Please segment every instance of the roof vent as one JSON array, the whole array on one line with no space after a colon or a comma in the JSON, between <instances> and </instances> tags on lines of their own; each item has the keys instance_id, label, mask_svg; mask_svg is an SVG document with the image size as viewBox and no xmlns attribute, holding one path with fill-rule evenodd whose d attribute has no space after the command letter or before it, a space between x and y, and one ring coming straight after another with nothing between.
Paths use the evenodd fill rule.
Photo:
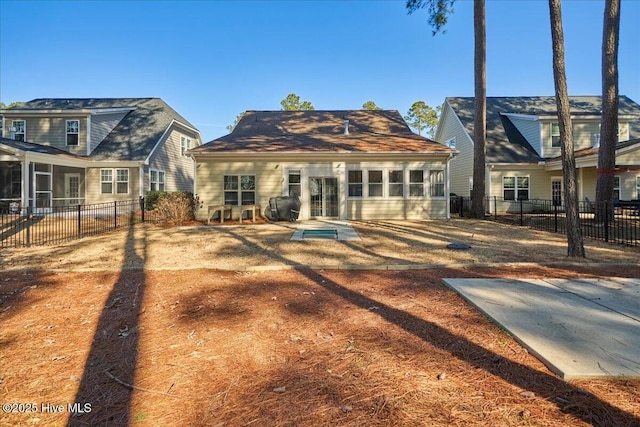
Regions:
<instances>
[{"instance_id":1,"label":"roof vent","mask_svg":"<svg viewBox=\"0 0 640 427\"><path fill-rule=\"evenodd\" d=\"M344 121L344 135L349 135L349 121L350 120L346 119Z\"/></svg>"}]
</instances>

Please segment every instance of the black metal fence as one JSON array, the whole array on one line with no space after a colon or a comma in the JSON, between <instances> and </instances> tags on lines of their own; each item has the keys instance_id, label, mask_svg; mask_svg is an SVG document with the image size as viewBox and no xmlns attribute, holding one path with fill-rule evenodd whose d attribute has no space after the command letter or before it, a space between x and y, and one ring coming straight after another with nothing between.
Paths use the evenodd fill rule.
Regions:
<instances>
[{"instance_id":1,"label":"black metal fence","mask_svg":"<svg viewBox=\"0 0 640 427\"><path fill-rule=\"evenodd\" d=\"M150 222L156 221L154 212L145 209L144 197L138 200L119 201L88 205L61 206L46 208L34 208L30 207L5 209L0 210L0 248L56 244L92 235L101 234L133 223Z\"/></svg>"},{"instance_id":2,"label":"black metal fence","mask_svg":"<svg viewBox=\"0 0 640 427\"><path fill-rule=\"evenodd\" d=\"M640 246L640 202L636 201L597 204L596 202L584 201L578 203L580 226L584 237L632 246ZM485 204L488 215L494 220L521 226L527 226L539 230L557 233L566 233L566 213L563 205L557 201L536 199L532 200L506 200L494 197L487 199ZM469 217L471 202L469 197L452 197L450 204L451 214L463 217ZM598 211L606 214L597 215Z\"/></svg>"}]
</instances>

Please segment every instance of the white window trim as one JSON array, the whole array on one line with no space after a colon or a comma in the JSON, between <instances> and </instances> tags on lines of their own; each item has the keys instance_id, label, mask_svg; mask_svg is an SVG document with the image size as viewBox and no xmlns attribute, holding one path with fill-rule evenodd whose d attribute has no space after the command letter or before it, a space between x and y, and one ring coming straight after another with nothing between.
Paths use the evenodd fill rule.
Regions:
<instances>
[{"instance_id":1,"label":"white window trim","mask_svg":"<svg viewBox=\"0 0 640 427\"><path fill-rule=\"evenodd\" d=\"M528 187L526 187L528 192L528 198L522 200L531 200L531 175L503 175L502 178L502 188L501 188L503 200L507 200L504 196L504 189L505 191L504 182L505 178L514 178L514 197L513 201L517 201L521 199L518 198L518 189L519 191L518 182L518 178L528 178Z\"/></svg>"},{"instance_id":2,"label":"white window trim","mask_svg":"<svg viewBox=\"0 0 640 427\"><path fill-rule=\"evenodd\" d=\"M181 135L180 138L180 149L181 157L187 157L186 152L187 151L191 148L191 144L192 140L191 138L183 135Z\"/></svg>"},{"instance_id":3,"label":"white window trim","mask_svg":"<svg viewBox=\"0 0 640 427\"><path fill-rule=\"evenodd\" d=\"M386 195L385 188L385 168L373 168L367 168L366 173L363 178L363 185L366 185L363 189L363 199L365 196L369 199L379 200L384 199ZM371 196L369 193L369 185L371 184L380 185L382 189L382 194L379 196ZM373 171L376 172L381 172L381 176L382 180L379 182L371 183L369 180L369 173Z\"/></svg>"},{"instance_id":4,"label":"white window trim","mask_svg":"<svg viewBox=\"0 0 640 427\"><path fill-rule=\"evenodd\" d=\"M407 180L406 187L406 194L408 199L423 199L427 198L426 193L429 187L426 183L426 178L430 173L430 171L424 168L407 168L407 172L406 174ZM419 182L411 182L411 171L422 171L422 196L411 196L411 185L419 185Z\"/></svg>"},{"instance_id":5,"label":"white window trim","mask_svg":"<svg viewBox=\"0 0 640 427\"><path fill-rule=\"evenodd\" d=\"M561 148L560 131L559 122L551 122L550 125L550 144L551 148ZM553 145L553 141L554 135L558 137L559 144L556 146ZM558 126L558 133L559 134L555 135L554 134L553 130L554 124Z\"/></svg>"},{"instance_id":6,"label":"white window trim","mask_svg":"<svg viewBox=\"0 0 640 427\"><path fill-rule=\"evenodd\" d=\"M242 206L242 192L254 192L254 205L257 201L258 194L257 189L257 175L249 173L241 173L239 174L223 174L223 178L222 182L223 188L223 199L226 205L225 194L226 192L230 192L235 191L238 196L238 205L232 205L235 206ZM224 187L224 178L228 176L234 176L238 178L238 190L226 190ZM254 190L242 190L242 176L252 176L254 179Z\"/></svg>"},{"instance_id":7,"label":"white window trim","mask_svg":"<svg viewBox=\"0 0 640 427\"><path fill-rule=\"evenodd\" d=\"M637 175L636 178L636 200L640 200L640 175Z\"/></svg>"},{"instance_id":8,"label":"white window trim","mask_svg":"<svg viewBox=\"0 0 640 427\"><path fill-rule=\"evenodd\" d=\"M101 170L100 168L100 194L114 194L114 184L113 186L114 180L113 169L106 168L102 168ZM111 179L112 180L108 181L103 180L102 173L104 171L110 171L111 173ZM111 192L103 192L102 185L105 183L110 183L111 185Z\"/></svg>"},{"instance_id":9,"label":"white window trim","mask_svg":"<svg viewBox=\"0 0 640 427\"><path fill-rule=\"evenodd\" d=\"M70 146L75 147L80 146L80 137L79 139L80 133L80 120L78 119L70 119L65 121L65 146ZM77 122L78 124L78 129L77 133L73 133L68 131L68 126L69 122ZM78 135L78 141L76 145L69 145L68 140L68 136L71 134Z\"/></svg>"},{"instance_id":10,"label":"white window trim","mask_svg":"<svg viewBox=\"0 0 640 427\"><path fill-rule=\"evenodd\" d=\"M130 192L130 172L128 168L116 168L115 171L114 177L115 183L115 194L129 194ZM121 171L127 171L127 180L125 181L120 181L118 178L118 172ZM118 184L126 182L127 186L127 191L125 192L119 192L118 189Z\"/></svg>"},{"instance_id":11,"label":"white window trim","mask_svg":"<svg viewBox=\"0 0 640 427\"><path fill-rule=\"evenodd\" d=\"M130 194L131 190L131 173L129 168L100 168L100 194L120 194L118 195ZM102 184L109 181L102 181L102 171L107 171L105 170L111 171L111 187L112 191L109 193L102 191ZM118 181L118 171L122 171L127 170L127 192L118 192L118 183L123 183L126 181Z\"/></svg>"},{"instance_id":12,"label":"white window trim","mask_svg":"<svg viewBox=\"0 0 640 427\"><path fill-rule=\"evenodd\" d=\"M18 133L22 135L23 135L23 141L27 141L26 136L26 128L27 128L25 119L19 119L15 120L12 120L12 126L10 127L14 128L16 127L15 124L17 122L22 122L23 124L23 132ZM15 132L13 136L14 139L18 132L17 132Z\"/></svg>"},{"instance_id":13,"label":"white window trim","mask_svg":"<svg viewBox=\"0 0 640 427\"><path fill-rule=\"evenodd\" d=\"M166 172L163 170L157 169L153 169L153 168L149 170L149 191L164 191L166 190ZM154 183L152 179L152 172L156 172L156 180L157 190L152 190L152 184ZM162 178L162 183L165 188L165 189L160 189L160 174L162 174L163 180Z\"/></svg>"},{"instance_id":14,"label":"white window trim","mask_svg":"<svg viewBox=\"0 0 640 427\"><path fill-rule=\"evenodd\" d=\"M427 171L428 173L427 177L428 183L428 197L425 193L425 198L440 200L447 198L447 181L446 172L445 168L432 168ZM442 182L443 190L443 195L441 196L432 195L431 180L431 172L442 172L442 176L443 180Z\"/></svg>"},{"instance_id":15,"label":"white window trim","mask_svg":"<svg viewBox=\"0 0 640 427\"><path fill-rule=\"evenodd\" d=\"M365 198L365 176L369 172L365 169L349 169L346 173L346 186L347 196L349 199L360 200ZM350 190L350 186L353 184L361 186L361 196L353 196L349 194ZM352 172L360 172L361 176L360 182L352 183L349 179L349 174Z\"/></svg>"}]
</instances>

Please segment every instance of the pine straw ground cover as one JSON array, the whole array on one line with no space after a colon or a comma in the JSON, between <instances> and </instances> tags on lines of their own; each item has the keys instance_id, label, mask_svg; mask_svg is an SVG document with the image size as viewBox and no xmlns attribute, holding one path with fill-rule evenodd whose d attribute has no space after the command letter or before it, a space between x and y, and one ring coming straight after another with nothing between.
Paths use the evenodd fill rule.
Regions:
<instances>
[{"instance_id":1,"label":"pine straw ground cover","mask_svg":"<svg viewBox=\"0 0 640 427\"><path fill-rule=\"evenodd\" d=\"M125 425L158 426L328 426L479 426L640 426L640 381L620 379L563 382L506 334L467 304L463 299L440 283L442 277L638 277L638 267L594 268L585 265L569 267L454 268L405 271L321 271L225 272L209 270L155 271L140 270L72 272L6 271L1 275L0 395L3 402L36 403L37 413L2 413L0 425L76 426ZM71 415L67 403L91 404L89 413ZM43 404L63 405L61 413L42 412Z\"/></svg>"}]
</instances>

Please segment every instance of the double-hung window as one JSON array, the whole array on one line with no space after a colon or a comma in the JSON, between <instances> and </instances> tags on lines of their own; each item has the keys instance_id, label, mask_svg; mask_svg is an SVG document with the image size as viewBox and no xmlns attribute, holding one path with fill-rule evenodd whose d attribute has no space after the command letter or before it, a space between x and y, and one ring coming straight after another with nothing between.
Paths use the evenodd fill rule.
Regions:
<instances>
[{"instance_id":1,"label":"double-hung window","mask_svg":"<svg viewBox=\"0 0 640 427\"><path fill-rule=\"evenodd\" d=\"M504 200L529 200L529 191L530 187L529 182L529 176L504 176L503 179L503 196Z\"/></svg>"},{"instance_id":2,"label":"double-hung window","mask_svg":"<svg viewBox=\"0 0 640 427\"><path fill-rule=\"evenodd\" d=\"M116 169L116 194L129 194L129 169Z\"/></svg>"},{"instance_id":3,"label":"double-hung window","mask_svg":"<svg viewBox=\"0 0 640 427\"><path fill-rule=\"evenodd\" d=\"M66 120L66 146L79 146L79 134L80 120Z\"/></svg>"},{"instance_id":4,"label":"double-hung window","mask_svg":"<svg viewBox=\"0 0 640 427\"><path fill-rule=\"evenodd\" d=\"M636 176L636 199L639 200L640 200L640 175L638 176Z\"/></svg>"},{"instance_id":5,"label":"double-hung window","mask_svg":"<svg viewBox=\"0 0 640 427\"><path fill-rule=\"evenodd\" d=\"M113 169L101 169L100 173L101 179L101 194L113 194Z\"/></svg>"},{"instance_id":6,"label":"double-hung window","mask_svg":"<svg viewBox=\"0 0 640 427\"><path fill-rule=\"evenodd\" d=\"M430 197L445 197L445 187L444 170L432 170L429 172L430 186Z\"/></svg>"},{"instance_id":7,"label":"double-hung window","mask_svg":"<svg viewBox=\"0 0 640 427\"><path fill-rule=\"evenodd\" d=\"M349 170L348 173L348 197L363 197L363 172L360 170Z\"/></svg>"},{"instance_id":8,"label":"double-hung window","mask_svg":"<svg viewBox=\"0 0 640 427\"><path fill-rule=\"evenodd\" d=\"M150 191L165 191L165 172L158 170L150 170Z\"/></svg>"},{"instance_id":9,"label":"double-hung window","mask_svg":"<svg viewBox=\"0 0 640 427\"><path fill-rule=\"evenodd\" d=\"M404 197L404 170L388 170L388 197Z\"/></svg>"},{"instance_id":10,"label":"double-hung window","mask_svg":"<svg viewBox=\"0 0 640 427\"><path fill-rule=\"evenodd\" d=\"M229 205L250 205L255 204L256 197L255 192L256 179L255 175L225 175L223 180L224 192L224 204Z\"/></svg>"},{"instance_id":11,"label":"double-hung window","mask_svg":"<svg viewBox=\"0 0 640 427\"><path fill-rule=\"evenodd\" d=\"M289 194L292 198L294 196L301 197L301 176L299 170L290 170L288 176Z\"/></svg>"},{"instance_id":12,"label":"double-hung window","mask_svg":"<svg viewBox=\"0 0 640 427\"><path fill-rule=\"evenodd\" d=\"M14 140L19 141L26 141L26 121L24 120L13 120L12 123L12 130L14 133Z\"/></svg>"},{"instance_id":13,"label":"double-hung window","mask_svg":"<svg viewBox=\"0 0 640 427\"><path fill-rule=\"evenodd\" d=\"M114 194L114 185L116 194L129 194L129 169L115 169L115 176L114 173L114 169L101 169L100 172L101 194Z\"/></svg>"},{"instance_id":14,"label":"double-hung window","mask_svg":"<svg viewBox=\"0 0 640 427\"><path fill-rule=\"evenodd\" d=\"M551 146L554 147L559 147L561 146L560 141L560 136L559 123L555 122L551 122Z\"/></svg>"},{"instance_id":15,"label":"double-hung window","mask_svg":"<svg viewBox=\"0 0 640 427\"><path fill-rule=\"evenodd\" d=\"M617 175L615 177L614 175L613 195L613 200L620 200L620 177L621 176Z\"/></svg>"},{"instance_id":16,"label":"double-hung window","mask_svg":"<svg viewBox=\"0 0 640 427\"><path fill-rule=\"evenodd\" d=\"M383 174L382 170L368 170L368 197L383 197Z\"/></svg>"},{"instance_id":17,"label":"double-hung window","mask_svg":"<svg viewBox=\"0 0 640 427\"><path fill-rule=\"evenodd\" d=\"M181 156L186 156L186 151L190 149L191 147L191 139L187 137L183 136L181 136Z\"/></svg>"},{"instance_id":18,"label":"double-hung window","mask_svg":"<svg viewBox=\"0 0 640 427\"><path fill-rule=\"evenodd\" d=\"M424 191L424 170L409 170L409 196L414 197L424 197L425 192Z\"/></svg>"}]
</instances>

